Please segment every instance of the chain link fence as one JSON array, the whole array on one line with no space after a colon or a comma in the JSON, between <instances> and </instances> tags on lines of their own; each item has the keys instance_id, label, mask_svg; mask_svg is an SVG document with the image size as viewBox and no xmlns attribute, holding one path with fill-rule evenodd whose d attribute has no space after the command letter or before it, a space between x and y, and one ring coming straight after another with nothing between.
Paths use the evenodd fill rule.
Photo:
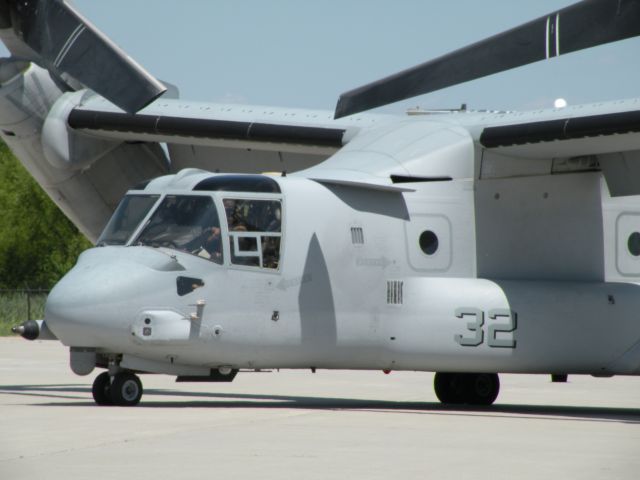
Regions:
<instances>
[{"instance_id":1,"label":"chain link fence","mask_svg":"<svg viewBox=\"0 0 640 480\"><path fill-rule=\"evenodd\" d=\"M28 289L14 290L0 289L0 336L11 335L11 327L31 319L42 319L44 315L44 307L49 290L41 289Z\"/></svg>"}]
</instances>

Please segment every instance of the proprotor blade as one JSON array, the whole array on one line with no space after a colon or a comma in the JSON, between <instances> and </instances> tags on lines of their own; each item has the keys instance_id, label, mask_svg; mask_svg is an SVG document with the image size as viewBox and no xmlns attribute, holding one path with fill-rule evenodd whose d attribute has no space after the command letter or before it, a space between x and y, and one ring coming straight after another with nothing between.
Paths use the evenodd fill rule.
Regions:
<instances>
[{"instance_id":1,"label":"proprotor blade","mask_svg":"<svg viewBox=\"0 0 640 480\"><path fill-rule=\"evenodd\" d=\"M339 99L335 113L338 118L420 95L553 57L640 35L640 0L584 0L573 5L510 30L391 76L345 93Z\"/></svg>"},{"instance_id":2,"label":"proprotor blade","mask_svg":"<svg viewBox=\"0 0 640 480\"><path fill-rule=\"evenodd\" d=\"M17 37L33 50L36 58L28 58L62 77L66 74L96 92L124 110L131 113L138 111L163 93L167 88L148 73L71 7L62 0L4 0L0 6L0 23L6 23L6 10L8 5L11 11L11 25Z\"/></svg>"}]
</instances>

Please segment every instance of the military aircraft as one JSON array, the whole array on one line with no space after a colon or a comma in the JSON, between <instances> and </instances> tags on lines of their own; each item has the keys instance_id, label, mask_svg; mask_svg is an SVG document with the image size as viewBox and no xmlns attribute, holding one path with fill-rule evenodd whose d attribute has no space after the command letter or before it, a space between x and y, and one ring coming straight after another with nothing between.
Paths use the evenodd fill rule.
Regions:
<instances>
[{"instance_id":1,"label":"military aircraft","mask_svg":"<svg viewBox=\"0 0 640 480\"><path fill-rule=\"evenodd\" d=\"M365 113L373 108L521 66L640 34L640 0L585 0L478 43L341 95L335 112L187 102L176 99L175 89L153 78L67 3L60 0L0 1L0 37L13 55L0 63L0 134L41 186L96 246L81 255L75 267L55 286L47 301L44 320L26 322L14 329L29 339L57 339L69 347L71 370L82 376L102 367L91 388L97 405L136 406L143 393L139 373L172 374L179 381L231 381L239 371L271 369L343 369L435 371L435 395L446 404L491 405L499 395L499 373L549 374L561 382L569 373L605 377L640 374L640 174L640 99L525 112L456 111L415 113L405 116Z\"/></svg>"}]
</instances>

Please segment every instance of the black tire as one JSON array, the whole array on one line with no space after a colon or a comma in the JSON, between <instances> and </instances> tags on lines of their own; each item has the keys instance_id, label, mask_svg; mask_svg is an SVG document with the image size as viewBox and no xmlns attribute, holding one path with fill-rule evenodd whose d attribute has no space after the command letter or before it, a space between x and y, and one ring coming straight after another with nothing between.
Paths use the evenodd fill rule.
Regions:
<instances>
[{"instance_id":1,"label":"black tire","mask_svg":"<svg viewBox=\"0 0 640 480\"><path fill-rule=\"evenodd\" d=\"M499 395L500 385L498 374L492 373L490 374L484 373L482 374L472 374L469 383L469 396L466 402L472 405L485 406L492 405Z\"/></svg>"},{"instance_id":2,"label":"black tire","mask_svg":"<svg viewBox=\"0 0 640 480\"><path fill-rule=\"evenodd\" d=\"M143 393L143 389L141 381L135 374L127 372L123 372L115 375L115 376L110 389L111 399L114 405L121 406L134 406L139 403Z\"/></svg>"},{"instance_id":3,"label":"black tire","mask_svg":"<svg viewBox=\"0 0 640 480\"><path fill-rule=\"evenodd\" d=\"M435 374L434 381L434 388L437 398L444 404L462 404L467 401L468 393L468 374L450 373L443 373L439 372Z\"/></svg>"},{"instance_id":4,"label":"black tire","mask_svg":"<svg viewBox=\"0 0 640 480\"><path fill-rule=\"evenodd\" d=\"M93 383L92 389L92 393L95 403L100 406L109 405L113 405L112 399L110 394L111 380L108 372L103 372L96 377Z\"/></svg>"}]
</instances>

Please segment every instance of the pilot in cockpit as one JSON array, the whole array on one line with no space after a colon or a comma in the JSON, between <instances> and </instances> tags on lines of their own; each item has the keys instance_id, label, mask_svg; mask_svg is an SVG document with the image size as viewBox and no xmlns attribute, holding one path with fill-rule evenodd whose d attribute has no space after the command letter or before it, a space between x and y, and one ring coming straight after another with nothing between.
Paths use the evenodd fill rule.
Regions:
<instances>
[{"instance_id":1,"label":"pilot in cockpit","mask_svg":"<svg viewBox=\"0 0 640 480\"><path fill-rule=\"evenodd\" d=\"M233 199L224 199L223 202L224 207L227 218L229 231L247 231L246 219L244 215L240 212L242 205L238 205L239 202Z\"/></svg>"},{"instance_id":2,"label":"pilot in cockpit","mask_svg":"<svg viewBox=\"0 0 640 480\"><path fill-rule=\"evenodd\" d=\"M186 196L168 195L149 221L147 226L140 235L137 244L158 247L173 248L206 258L217 263L222 263L222 255L219 218L211 198L202 196Z\"/></svg>"},{"instance_id":3,"label":"pilot in cockpit","mask_svg":"<svg viewBox=\"0 0 640 480\"><path fill-rule=\"evenodd\" d=\"M192 247L192 253L220 264L222 263L222 246L220 222L216 212L214 208L209 208L198 218L198 223L201 228L201 233L194 241Z\"/></svg>"},{"instance_id":4,"label":"pilot in cockpit","mask_svg":"<svg viewBox=\"0 0 640 480\"><path fill-rule=\"evenodd\" d=\"M211 225L203 230L201 238L202 241L201 248L198 254L200 256L206 257L211 260L217 263L222 263L222 253L221 230L218 225Z\"/></svg>"}]
</instances>

